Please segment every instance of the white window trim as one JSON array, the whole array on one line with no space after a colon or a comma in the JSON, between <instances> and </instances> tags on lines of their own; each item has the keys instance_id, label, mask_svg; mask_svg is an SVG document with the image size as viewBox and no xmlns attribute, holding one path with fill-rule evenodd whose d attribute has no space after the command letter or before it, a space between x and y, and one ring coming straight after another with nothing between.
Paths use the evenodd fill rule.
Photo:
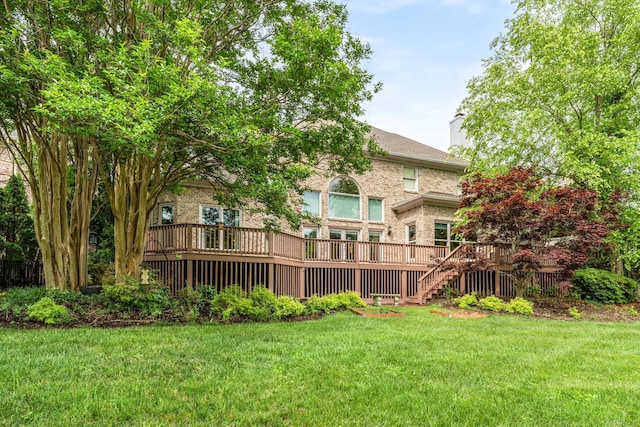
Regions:
<instances>
[{"instance_id":1,"label":"white window trim","mask_svg":"<svg viewBox=\"0 0 640 427\"><path fill-rule=\"evenodd\" d=\"M331 180L327 188L328 216L329 219L344 221L354 221L361 222L363 215L363 200L362 189L357 181L347 176L337 176ZM359 205L359 218L349 218L335 217L329 216L331 211L330 207L331 199L331 194L336 195L354 197L358 197ZM353 194L341 193L334 192L330 191L331 183L338 178L345 178L350 180L354 182L358 189L359 194L357 196Z\"/></svg>"},{"instance_id":2,"label":"white window trim","mask_svg":"<svg viewBox=\"0 0 640 427\"><path fill-rule=\"evenodd\" d=\"M225 210L236 210L238 213L238 227L242 227L243 221L243 212L239 209L235 209L224 207L220 205L204 204L199 204L198 218L199 224L203 224L203 217L202 212L203 208L211 208ZM221 220L222 220L224 224L224 214L223 211L220 215Z\"/></svg>"},{"instance_id":3,"label":"white window trim","mask_svg":"<svg viewBox=\"0 0 640 427\"><path fill-rule=\"evenodd\" d=\"M302 226L302 237L305 238L305 230L316 230L317 234L316 240L317 239L321 239L321 228L316 226Z\"/></svg>"},{"instance_id":4,"label":"white window trim","mask_svg":"<svg viewBox=\"0 0 640 427\"><path fill-rule=\"evenodd\" d=\"M372 223L383 223L385 222L385 218L384 199L381 197L368 197L367 200L367 220ZM381 212L382 216L381 220L373 220L369 219L369 203L371 199L376 200L380 200L381 204Z\"/></svg>"},{"instance_id":5,"label":"white window trim","mask_svg":"<svg viewBox=\"0 0 640 427\"><path fill-rule=\"evenodd\" d=\"M416 222L405 223L405 244L411 244L417 244L417 227ZM415 236L415 240L411 243L411 241L409 239L409 227L410 227L412 226L416 227Z\"/></svg>"},{"instance_id":6,"label":"white window trim","mask_svg":"<svg viewBox=\"0 0 640 427\"><path fill-rule=\"evenodd\" d=\"M409 166L403 165L402 181L403 189L406 192L418 192L419 190L419 167L415 166ZM404 185L404 179L405 181L404 173L404 169L406 168L415 169L415 181L414 189L406 189Z\"/></svg>"},{"instance_id":7,"label":"white window trim","mask_svg":"<svg viewBox=\"0 0 640 427\"><path fill-rule=\"evenodd\" d=\"M320 218L322 215L323 210L322 209L323 206L322 201L322 191L314 190L309 190L304 192L315 193L319 194L318 195L318 210L319 212L317 216L312 214L309 215ZM302 212L304 213L305 209L304 198L304 193L303 195Z\"/></svg>"}]
</instances>

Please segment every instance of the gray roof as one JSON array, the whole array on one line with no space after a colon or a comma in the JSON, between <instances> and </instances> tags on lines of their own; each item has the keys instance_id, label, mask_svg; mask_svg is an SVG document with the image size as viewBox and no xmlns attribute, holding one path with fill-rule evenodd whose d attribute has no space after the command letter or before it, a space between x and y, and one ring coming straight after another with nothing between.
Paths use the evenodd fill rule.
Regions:
<instances>
[{"instance_id":1,"label":"gray roof","mask_svg":"<svg viewBox=\"0 0 640 427\"><path fill-rule=\"evenodd\" d=\"M394 133L388 132L375 127L371 126L370 134L383 150L387 152L389 156L428 162L442 165L443 166L448 165L459 168L464 168L469 164L464 160L456 157L448 153Z\"/></svg>"}]
</instances>

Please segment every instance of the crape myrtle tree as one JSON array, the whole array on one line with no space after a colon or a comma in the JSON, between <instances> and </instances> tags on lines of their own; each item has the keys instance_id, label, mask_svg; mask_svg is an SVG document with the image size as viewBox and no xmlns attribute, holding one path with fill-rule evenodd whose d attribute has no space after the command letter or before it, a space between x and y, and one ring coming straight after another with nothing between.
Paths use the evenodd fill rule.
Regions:
<instances>
[{"instance_id":1,"label":"crape myrtle tree","mask_svg":"<svg viewBox=\"0 0 640 427\"><path fill-rule=\"evenodd\" d=\"M486 173L505 172L511 165L536 166L548 181L573 184L596 191L604 202L620 191L630 196L620 218L629 226L614 232L613 237L628 269L640 262L640 212L637 207L640 187L640 113L637 107L640 100L640 3L634 0L515 0L516 14L506 24L505 32L493 41L492 54L484 63L484 73L468 82L469 95L459 108L467 114L463 126L474 145L463 154L470 162L470 171Z\"/></svg>"},{"instance_id":2,"label":"crape myrtle tree","mask_svg":"<svg viewBox=\"0 0 640 427\"><path fill-rule=\"evenodd\" d=\"M360 64L371 53L368 47L346 32L346 8L328 1L274 0L201 1L131 0L56 0L28 1L6 0L0 13L0 92L9 94L0 101L1 135L24 165L27 177L38 198L36 228L41 246L52 246L43 256L44 263L58 268L72 264L77 253L68 249L74 244L86 247L86 239L75 229L88 230L92 192L98 176L107 193L114 219L115 274L139 277L146 234L157 198L164 189L177 189L187 179L207 179L215 185L219 202L269 214L267 218L284 218L295 227L300 221L296 209L301 181L312 174L315 165L326 165L332 173L362 172L371 165L364 151L374 154L380 150L367 135L367 126L356 119L363 114L362 105L378 88ZM65 280L74 278L62 272L47 277L48 286L63 287ZM73 176L73 191L66 191L67 176ZM54 224L51 234L43 233L44 224Z\"/></svg>"},{"instance_id":3,"label":"crape myrtle tree","mask_svg":"<svg viewBox=\"0 0 640 427\"><path fill-rule=\"evenodd\" d=\"M507 173L494 176L475 174L462 183L461 208L458 213L461 222L454 229L467 240L492 246L513 265L512 278L516 295L522 296L540 267L555 264L560 270L560 280L567 280L575 270L584 265L601 246L611 231L609 224L617 224L615 205L601 206L598 195L595 191L566 185L548 185L533 168L513 167Z\"/></svg>"}]
</instances>

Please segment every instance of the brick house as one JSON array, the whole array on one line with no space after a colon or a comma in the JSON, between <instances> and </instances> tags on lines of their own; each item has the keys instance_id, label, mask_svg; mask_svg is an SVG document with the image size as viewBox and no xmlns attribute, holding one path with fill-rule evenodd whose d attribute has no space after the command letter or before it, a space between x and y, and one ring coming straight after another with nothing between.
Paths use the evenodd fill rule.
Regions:
<instances>
[{"instance_id":1,"label":"brick house","mask_svg":"<svg viewBox=\"0 0 640 427\"><path fill-rule=\"evenodd\" d=\"M305 192L303 205L306 212L318 217L320 223L308 222L299 230L288 231L301 237L310 238L429 245L456 246L456 242L451 230L458 203L458 183L466 165L465 161L451 156L447 153L393 133L372 127L371 135L388 155L374 158L372 170L361 175L325 177L321 174L315 175L305 182L310 191ZM152 221L154 225L187 223L215 225L222 221L224 225L252 228L262 228L262 220L260 216L216 205L212 200L212 189L208 183L193 182L185 185L186 191L180 195L167 193L162 194Z\"/></svg>"}]
</instances>

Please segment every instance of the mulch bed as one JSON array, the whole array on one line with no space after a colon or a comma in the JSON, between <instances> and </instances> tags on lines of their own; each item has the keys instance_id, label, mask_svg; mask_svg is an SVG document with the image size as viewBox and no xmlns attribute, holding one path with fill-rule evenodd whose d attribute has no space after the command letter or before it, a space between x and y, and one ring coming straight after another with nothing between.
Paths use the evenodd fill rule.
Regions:
<instances>
[{"instance_id":1,"label":"mulch bed","mask_svg":"<svg viewBox=\"0 0 640 427\"><path fill-rule=\"evenodd\" d=\"M25 320L23 316L19 316L12 313L0 313L0 327L23 329L37 329L46 327L63 328L93 327L102 328L116 328L165 324L203 324L212 322L207 313L195 319L185 319L180 313L168 311L159 316L152 316L134 312L128 313L126 317L113 313L106 313L103 307L90 307L81 315L76 314L76 319L68 324L48 326L38 322ZM551 298L534 298L534 314L528 317L547 319L576 321L569 313L569 309L575 307L581 315L580 320L608 322L633 322L640 321L640 303L636 303L617 306L603 306L587 303L579 300ZM497 314L492 312L461 310L453 304L452 299L438 299L430 302L438 305L443 309L432 309L424 307L434 314L449 317L484 317L488 314ZM387 313L370 309L356 314L374 317L395 317L404 315L389 309ZM323 313L313 315L308 315L282 320L288 322L315 320L321 318ZM231 321L217 323L241 323L250 321L249 319L237 318ZM511 315L506 312L498 315Z\"/></svg>"}]
</instances>

